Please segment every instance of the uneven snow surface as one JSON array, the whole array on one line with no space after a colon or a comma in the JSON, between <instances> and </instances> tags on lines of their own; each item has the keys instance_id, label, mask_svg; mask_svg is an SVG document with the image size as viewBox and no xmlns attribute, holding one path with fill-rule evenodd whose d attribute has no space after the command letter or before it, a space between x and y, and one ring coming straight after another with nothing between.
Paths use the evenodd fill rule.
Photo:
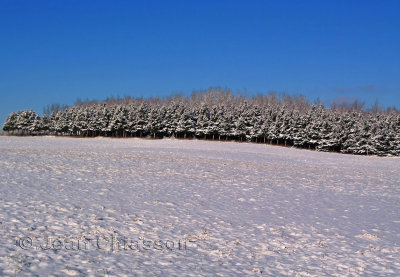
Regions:
<instances>
[{"instance_id":1,"label":"uneven snow surface","mask_svg":"<svg viewBox=\"0 0 400 277\"><path fill-rule=\"evenodd\" d=\"M283 276L400 276L400 159L358 156L300 150L256 144L186 140L96 139L41 137L0 137L0 276Z\"/></svg>"}]
</instances>

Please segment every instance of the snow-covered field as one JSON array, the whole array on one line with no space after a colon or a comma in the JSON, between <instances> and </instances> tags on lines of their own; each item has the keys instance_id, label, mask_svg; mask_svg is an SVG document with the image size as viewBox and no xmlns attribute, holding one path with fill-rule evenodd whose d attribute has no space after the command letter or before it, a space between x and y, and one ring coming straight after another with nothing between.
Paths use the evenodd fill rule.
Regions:
<instances>
[{"instance_id":1,"label":"snow-covered field","mask_svg":"<svg viewBox=\"0 0 400 277\"><path fill-rule=\"evenodd\" d=\"M400 159L325 153L255 144L180 140L90 139L41 137L0 137L0 276L62 276L66 275L85 276L258 276L398 276L400 272Z\"/></svg>"}]
</instances>

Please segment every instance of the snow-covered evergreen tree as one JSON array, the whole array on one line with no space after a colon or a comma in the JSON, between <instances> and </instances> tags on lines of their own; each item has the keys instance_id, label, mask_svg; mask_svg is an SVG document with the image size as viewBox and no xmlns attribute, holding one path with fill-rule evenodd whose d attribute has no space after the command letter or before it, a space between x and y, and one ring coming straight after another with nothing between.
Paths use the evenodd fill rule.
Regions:
<instances>
[{"instance_id":1,"label":"snow-covered evergreen tree","mask_svg":"<svg viewBox=\"0 0 400 277\"><path fill-rule=\"evenodd\" d=\"M3 131L14 133L14 132L17 128L17 120L18 116L17 113L13 112L10 114L9 114L3 126Z\"/></svg>"},{"instance_id":2,"label":"snow-covered evergreen tree","mask_svg":"<svg viewBox=\"0 0 400 277\"><path fill-rule=\"evenodd\" d=\"M120 99L109 99L100 103L96 102L80 102L73 106L50 110L42 118L32 110L25 110L11 113L7 118L2 129L12 134L53 134L57 135L139 137L149 136L156 138L175 136L179 138L196 137L201 138L259 142L315 149L319 151L335 151L344 153L370 155L393 155L400 156L400 113L396 110L378 110L374 112L360 109L360 105L325 107L321 105L310 105L304 98L285 95L282 99L273 94L253 98L233 95L230 91L217 88L194 94L187 98L178 96L165 99L136 99L132 98Z\"/></svg>"}]
</instances>

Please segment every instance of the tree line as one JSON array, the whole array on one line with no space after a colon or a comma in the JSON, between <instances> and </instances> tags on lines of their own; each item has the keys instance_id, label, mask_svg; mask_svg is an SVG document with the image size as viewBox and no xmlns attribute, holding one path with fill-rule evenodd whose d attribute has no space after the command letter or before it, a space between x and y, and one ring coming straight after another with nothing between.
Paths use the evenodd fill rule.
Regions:
<instances>
[{"instance_id":1,"label":"tree line","mask_svg":"<svg viewBox=\"0 0 400 277\"><path fill-rule=\"evenodd\" d=\"M104 101L79 101L72 106L49 105L42 117L31 109L11 113L4 122L3 130L13 135L55 135L93 137L97 136L118 137L142 137L161 138L165 137L192 138L215 140L244 141L289 146L327 151L356 154L388 156L400 156L400 114L395 108L384 110L376 108L367 111L360 102L349 104L334 105L328 108L318 103L311 104L304 96L284 96L279 98L276 94L262 95L251 97L233 93L227 89L216 88L194 93L190 97L174 96L163 98L152 98L148 99L127 97L120 99L111 98Z\"/></svg>"}]
</instances>

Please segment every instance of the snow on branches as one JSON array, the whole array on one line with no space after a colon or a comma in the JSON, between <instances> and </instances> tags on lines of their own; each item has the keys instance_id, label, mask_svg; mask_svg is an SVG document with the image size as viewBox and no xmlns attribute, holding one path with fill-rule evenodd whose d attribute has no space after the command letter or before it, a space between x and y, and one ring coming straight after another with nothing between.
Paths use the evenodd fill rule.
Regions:
<instances>
[{"instance_id":1,"label":"snow on branches","mask_svg":"<svg viewBox=\"0 0 400 277\"><path fill-rule=\"evenodd\" d=\"M213 89L202 93L193 94L190 98L174 97L163 99L142 99L126 98L119 101L114 99L101 102L79 103L70 107L63 107L41 117L32 110L25 110L11 113L4 122L3 130L11 134L29 135L43 134L77 136L140 137L162 138L167 137L244 141L282 145L326 151L368 155L400 156L400 115L397 111L375 112L362 110L342 109L335 107L329 109L321 105L311 105L301 97L297 99L288 97L280 100L274 95L253 97L235 96L228 90Z\"/></svg>"}]
</instances>

